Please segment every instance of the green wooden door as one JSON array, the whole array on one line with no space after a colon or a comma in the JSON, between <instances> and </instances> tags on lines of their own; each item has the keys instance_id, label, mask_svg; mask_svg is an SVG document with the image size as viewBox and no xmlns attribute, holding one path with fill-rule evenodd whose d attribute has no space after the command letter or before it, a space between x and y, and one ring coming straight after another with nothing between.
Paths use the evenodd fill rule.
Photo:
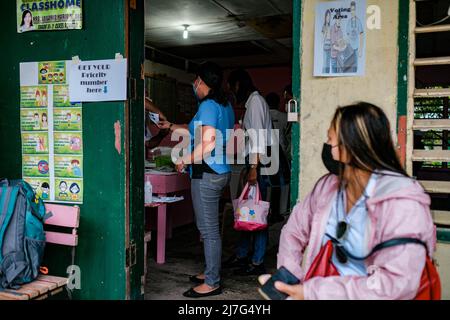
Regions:
<instances>
[{"instance_id":1,"label":"green wooden door","mask_svg":"<svg viewBox=\"0 0 450 320\"><path fill-rule=\"evenodd\" d=\"M128 152L127 163L127 177L129 177L127 185L127 201L129 204L127 212L128 227L126 234L127 247L132 250L131 255L137 254L135 259L130 259L126 270L128 279L127 298L132 299L143 299L144 281L143 277L144 255L143 241L144 237L144 162L145 157L144 152L144 56L144 0L137 0L133 6L128 7L128 38L127 42L128 50L127 55L129 63L130 89L130 98L127 104L128 130L128 134L126 143Z\"/></svg>"},{"instance_id":2,"label":"green wooden door","mask_svg":"<svg viewBox=\"0 0 450 320\"><path fill-rule=\"evenodd\" d=\"M142 224L142 209L139 205L142 201L142 150L133 146L142 145L143 125L139 118L143 111L134 107L142 103L143 87L139 78L142 50L128 50L128 39L136 49L138 41L128 37L128 0L109 0L107 5L103 0L83 1L83 30L32 32L21 34L16 33L16 1L4 1L2 9L5 18L0 33L2 71L0 75L0 145L0 177L21 178L21 151L19 101L19 62L67 60L76 55L82 60L113 59L116 52L126 56L131 54L130 73L137 79L136 92L137 98L130 102L83 103L84 175L84 201L81 207L79 242L75 256L75 264L81 268L81 288L74 291L74 298L85 299L113 299L140 298L140 276L143 268L127 267L127 247L133 240L137 245L135 254L142 257ZM45 264L53 275L66 276L66 269L71 263L71 249L50 245L46 247ZM143 22L135 28L138 35L143 33ZM133 21L138 20L136 10L129 15ZM115 147L116 135L120 142L120 149ZM136 266L142 265L142 258L137 257ZM142 6L142 0L137 5Z\"/></svg>"}]
</instances>

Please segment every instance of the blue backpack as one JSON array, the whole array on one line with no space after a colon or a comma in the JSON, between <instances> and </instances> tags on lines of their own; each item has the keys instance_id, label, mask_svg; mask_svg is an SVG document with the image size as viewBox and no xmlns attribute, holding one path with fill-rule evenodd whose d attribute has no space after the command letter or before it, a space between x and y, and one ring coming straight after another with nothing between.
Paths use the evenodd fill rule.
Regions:
<instances>
[{"instance_id":1,"label":"blue backpack","mask_svg":"<svg viewBox=\"0 0 450 320\"><path fill-rule=\"evenodd\" d=\"M44 251L45 243L45 235L43 227L46 211L42 199L37 198L31 186L26 182L22 180L0 180L0 288L10 288L17 289L23 284L28 283L37 278Z\"/></svg>"}]
</instances>

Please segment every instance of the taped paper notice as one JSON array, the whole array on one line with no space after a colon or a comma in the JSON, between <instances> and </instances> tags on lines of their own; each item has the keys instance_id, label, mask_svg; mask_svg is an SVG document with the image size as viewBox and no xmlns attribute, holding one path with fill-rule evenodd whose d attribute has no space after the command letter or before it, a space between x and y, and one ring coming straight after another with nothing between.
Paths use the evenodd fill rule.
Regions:
<instances>
[{"instance_id":1,"label":"taped paper notice","mask_svg":"<svg viewBox=\"0 0 450 320\"><path fill-rule=\"evenodd\" d=\"M159 119L159 114L151 112L149 112L149 116L150 120L156 124L157 125L158 125L160 120Z\"/></svg>"}]
</instances>

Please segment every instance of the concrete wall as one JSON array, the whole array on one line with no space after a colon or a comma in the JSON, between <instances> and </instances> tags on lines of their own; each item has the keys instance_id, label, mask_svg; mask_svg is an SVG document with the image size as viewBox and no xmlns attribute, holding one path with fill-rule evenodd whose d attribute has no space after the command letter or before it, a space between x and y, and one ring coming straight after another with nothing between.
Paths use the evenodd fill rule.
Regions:
<instances>
[{"instance_id":1,"label":"concrete wall","mask_svg":"<svg viewBox=\"0 0 450 320\"><path fill-rule=\"evenodd\" d=\"M304 199L319 177L327 172L321 161L321 152L323 143L327 140L327 131L332 116L337 106L363 100L373 103L381 107L388 114L394 134L396 124L397 76L397 66L398 48L397 44L398 26L398 2L390 0L367 0L367 5L378 5L381 9L381 30L367 30L366 69L365 76L361 77L333 78L313 78L314 54L314 39L315 7L319 0L304 0L303 5L301 73L301 115L300 162L300 199Z\"/></svg>"}]
</instances>

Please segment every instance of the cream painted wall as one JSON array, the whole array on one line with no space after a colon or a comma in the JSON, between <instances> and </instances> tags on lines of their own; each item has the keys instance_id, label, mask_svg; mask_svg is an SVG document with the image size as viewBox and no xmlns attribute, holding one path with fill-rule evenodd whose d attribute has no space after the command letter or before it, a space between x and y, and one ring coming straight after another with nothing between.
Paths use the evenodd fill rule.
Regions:
<instances>
[{"instance_id":1,"label":"cream painted wall","mask_svg":"<svg viewBox=\"0 0 450 320\"><path fill-rule=\"evenodd\" d=\"M397 44L398 26L398 1L386 0L367 0L367 5L378 5L381 9L381 30L367 30L366 72L364 77L330 78L317 78L313 77L315 6L320 0L303 0L301 76L301 115L300 168L300 200L304 198L312 189L317 179L327 172L321 161L322 144L326 142L327 130L332 117L337 106L363 100L380 106L387 114L390 120L393 134L395 136L397 99L397 66L398 48Z\"/></svg>"}]
</instances>

